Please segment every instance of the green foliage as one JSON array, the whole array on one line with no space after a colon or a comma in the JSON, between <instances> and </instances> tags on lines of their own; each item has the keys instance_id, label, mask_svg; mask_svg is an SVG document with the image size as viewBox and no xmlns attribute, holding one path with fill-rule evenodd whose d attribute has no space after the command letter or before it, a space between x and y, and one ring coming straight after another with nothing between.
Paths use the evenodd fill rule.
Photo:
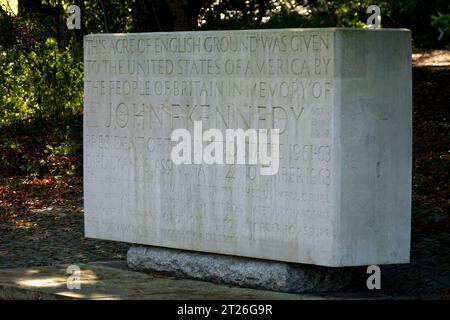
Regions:
<instances>
[{"instance_id":1,"label":"green foliage","mask_svg":"<svg viewBox=\"0 0 450 320\"><path fill-rule=\"evenodd\" d=\"M0 177L7 177L17 175L31 175L35 177L48 175L57 176L77 175L82 173L82 115L76 115L71 117L67 117L59 122L46 123L44 128L42 121L37 120L29 123L25 126L21 126L16 124L0 128Z\"/></svg>"},{"instance_id":2,"label":"green foliage","mask_svg":"<svg viewBox=\"0 0 450 320\"><path fill-rule=\"evenodd\" d=\"M431 25L436 28L437 28L440 34L439 35L438 40L441 41L450 33L450 14L445 14L445 15L439 12L438 11L438 15L432 15L431 18L432 20Z\"/></svg>"},{"instance_id":3,"label":"green foliage","mask_svg":"<svg viewBox=\"0 0 450 320\"><path fill-rule=\"evenodd\" d=\"M411 29L415 47L434 47L443 44L438 42L439 32L430 23L429 17L438 14L436 24L445 24L440 29L445 30L446 14L448 10L448 0L379 0L375 2L368 0L353 1L341 0L328 1L324 0L305 1L301 0L245 1L226 0L217 2L213 1L206 1L200 12L200 20L204 20L201 29L242 29L265 28L310 28L333 27L364 27L369 15L366 11L368 6L372 4L378 5L381 10L381 25L385 28L406 28ZM439 17L438 12L442 12L443 17Z\"/></svg>"},{"instance_id":4,"label":"green foliage","mask_svg":"<svg viewBox=\"0 0 450 320\"><path fill-rule=\"evenodd\" d=\"M430 23L430 16L437 14L438 11L444 13L449 11L448 0L389 0L391 1L383 0L380 6L383 22L383 27L390 28L406 28L412 30L413 44L417 47L435 47L441 45L438 40L439 32Z\"/></svg>"},{"instance_id":5,"label":"green foliage","mask_svg":"<svg viewBox=\"0 0 450 320\"><path fill-rule=\"evenodd\" d=\"M132 18L132 13L131 9L134 2L133 0L123 0L119 1L84 1L84 17L83 22L86 29L86 33L116 33L131 32L133 31Z\"/></svg>"},{"instance_id":6,"label":"green foliage","mask_svg":"<svg viewBox=\"0 0 450 320\"><path fill-rule=\"evenodd\" d=\"M365 26L365 21L367 15L365 11L368 5L367 1L360 2L350 1L337 7L335 12L336 20L336 26L341 27L357 27L361 28Z\"/></svg>"},{"instance_id":7,"label":"green foliage","mask_svg":"<svg viewBox=\"0 0 450 320\"><path fill-rule=\"evenodd\" d=\"M328 1L320 0L306 5L300 5L294 8L287 6L283 7L278 11L268 17L268 21L263 23L262 27L267 28L282 28L286 27L293 28L299 28L297 27L308 28L339 27L364 27L367 14L365 12L370 2L366 0L356 1Z\"/></svg>"},{"instance_id":8,"label":"green foliage","mask_svg":"<svg viewBox=\"0 0 450 320\"><path fill-rule=\"evenodd\" d=\"M0 103L2 107L0 111L0 126L9 125L15 122L29 122L36 118L47 121L56 121L67 114L82 112L82 87L83 75L82 62L73 55L69 46L60 49L56 40L51 37L42 42L37 42L32 50L13 54L11 58L1 61L0 78Z\"/></svg>"}]
</instances>

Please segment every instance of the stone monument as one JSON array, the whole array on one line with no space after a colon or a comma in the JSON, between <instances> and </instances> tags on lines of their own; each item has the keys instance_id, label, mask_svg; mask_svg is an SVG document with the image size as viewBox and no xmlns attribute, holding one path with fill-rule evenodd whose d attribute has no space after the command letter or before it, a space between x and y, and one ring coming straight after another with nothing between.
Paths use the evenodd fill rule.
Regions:
<instances>
[{"instance_id":1,"label":"stone monument","mask_svg":"<svg viewBox=\"0 0 450 320\"><path fill-rule=\"evenodd\" d=\"M323 282L332 272L342 273L342 267L409 262L410 243L412 127L411 39L409 30L393 29L374 30L329 28L323 29L297 29L88 35L84 40L85 95L84 106L84 173L85 233L87 237L127 242L150 247L134 246L128 253L129 265L137 269L153 269L178 273L202 279L218 278L227 282L287 291L326 290L334 289ZM272 175L262 175L260 164L174 164L170 155L176 142L170 140L173 131L180 128L193 132L195 122L201 122L203 129L279 129L278 172Z\"/></svg>"}]
</instances>

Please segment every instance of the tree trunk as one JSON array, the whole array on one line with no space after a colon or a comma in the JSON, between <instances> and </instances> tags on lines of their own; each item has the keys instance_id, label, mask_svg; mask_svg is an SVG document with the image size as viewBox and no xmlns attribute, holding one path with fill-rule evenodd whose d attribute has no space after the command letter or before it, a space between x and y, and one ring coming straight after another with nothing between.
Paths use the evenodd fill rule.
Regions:
<instances>
[{"instance_id":1,"label":"tree trunk","mask_svg":"<svg viewBox=\"0 0 450 320\"><path fill-rule=\"evenodd\" d=\"M199 10L201 5L201 1L191 0L136 0L133 7L133 23L135 32L178 31L184 31L195 30L197 27L197 19Z\"/></svg>"},{"instance_id":2,"label":"tree trunk","mask_svg":"<svg viewBox=\"0 0 450 320\"><path fill-rule=\"evenodd\" d=\"M201 1L191 0L168 0L168 3L173 23L173 31L189 31L194 30L198 28L198 15L201 5Z\"/></svg>"},{"instance_id":3,"label":"tree trunk","mask_svg":"<svg viewBox=\"0 0 450 320\"><path fill-rule=\"evenodd\" d=\"M77 30L75 30L76 37L79 42L82 43L83 39L84 29L85 31L84 18L84 0L75 0L72 2L80 8L80 13L81 29Z\"/></svg>"},{"instance_id":4,"label":"tree trunk","mask_svg":"<svg viewBox=\"0 0 450 320\"><path fill-rule=\"evenodd\" d=\"M146 32L169 31L173 30L172 18L169 11L166 1L162 0L136 0L133 7L133 23L135 32Z\"/></svg>"},{"instance_id":5,"label":"tree trunk","mask_svg":"<svg viewBox=\"0 0 450 320\"><path fill-rule=\"evenodd\" d=\"M18 0L18 14L24 16L22 15L26 15L36 13L40 13L44 11L44 7L42 3L42 1L32 0Z\"/></svg>"}]
</instances>

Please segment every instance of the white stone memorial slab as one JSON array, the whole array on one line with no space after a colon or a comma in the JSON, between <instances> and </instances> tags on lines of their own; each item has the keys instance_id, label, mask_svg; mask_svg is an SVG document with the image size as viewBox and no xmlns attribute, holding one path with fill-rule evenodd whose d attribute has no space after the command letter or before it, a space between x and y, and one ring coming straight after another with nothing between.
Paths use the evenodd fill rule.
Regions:
<instances>
[{"instance_id":1,"label":"white stone memorial slab","mask_svg":"<svg viewBox=\"0 0 450 320\"><path fill-rule=\"evenodd\" d=\"M410 249L411 153L412 105L411 80L411 43L409 30L331 29L300 29L88 35L84 40L85 95L84 106L84 174L85 232L87 237L190 250L326 266L349 266L408 262ZM274 175L260 175L260 165L173 164L170 151L177 143L170 140L173 129L184 128L193 133L194 121L202 121L203 129L280 129L279 171Z\"/></svg>"}]
</instances>

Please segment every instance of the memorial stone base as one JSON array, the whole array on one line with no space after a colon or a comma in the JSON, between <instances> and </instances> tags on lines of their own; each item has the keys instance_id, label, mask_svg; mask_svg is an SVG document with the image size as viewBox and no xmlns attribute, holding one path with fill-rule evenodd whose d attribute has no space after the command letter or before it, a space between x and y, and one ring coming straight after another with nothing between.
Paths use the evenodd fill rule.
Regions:
<instances>
[{"instance_id":1,"label":"memorial stone base","mask_svg":"<svg viewBox=\"0 0 450 320\"><path fill-rule=\"evenodd\" d=\"M216 282L252 288L296 293L338 291L346 288L354 277L356 269L351 267L325 267L305 264L287 263L274 261L233 256L198 252L150 246L135 245L130 248L127 255L127 262L129 267L134 270L148 272L155 271L179 277L185 277L198 280Z\"/></svg>"}]
</instances>

